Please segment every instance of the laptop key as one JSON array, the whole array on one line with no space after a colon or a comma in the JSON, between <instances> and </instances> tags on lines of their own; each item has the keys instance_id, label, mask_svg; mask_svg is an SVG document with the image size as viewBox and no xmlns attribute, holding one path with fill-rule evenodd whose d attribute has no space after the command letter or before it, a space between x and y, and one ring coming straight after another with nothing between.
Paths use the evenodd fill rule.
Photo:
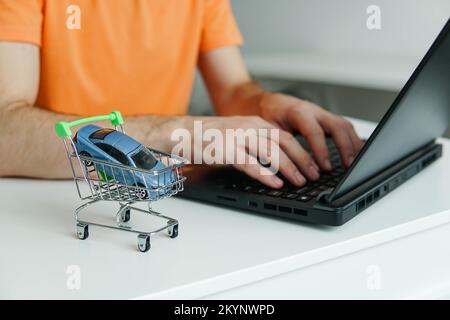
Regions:
<instances>
[{"instance_id":1,"label":"laptop key","mask_svg":"<svg viewBox=\"0 0 450 320\"><path fill-rule=\"evenodd\" d=\"M306 202L312 199L311 198L311 197L306 195L302 195L300 196L296 199L297 201Z\"/></svg>"},{"instance_id":2,"label":"laptop key","mask_svg":"<svg viewBox=\"0 0 450 320\"><path fill-rule=\"evenodd\" d=\"M337 183L333 181L330 181L325 184L325 185L329 187L334 187L338 184Z\"/></svg>"},{"instance_id":3,"label":"laptop key","mask_svg":"<svg viewBox=\"0 0 450 320\"><path fill-rule=\"evenodd\" d=\"M310 196L315 197L319 195L322 191L323 190L318 190L316 189L311 191L307 194Z\"/></svg>"},{"instance_id":4,"label":"laptop key","mask_svg":"<svg viewBox=\"0 0 450 320\"><path fill-rule=\"evenodd\" d=\"M307 183L306 187L311 188L309 189L314 188L320 185L318 182L310 182L308 183Z\"/></svg>"},{"instance_id":5,"label":"laptop key","mask_svg":"<svg viewBox=\"0 0 450 320\"><path fill-rule=\"evenodd\" d=\"M269 190L265 188L258 188L254 190L254 193L260 194L264 194Z\"/></svg>"},{"instance_id":6,"label":"laptop key","mask_svg":"<svg viewBox=\"0 0 450 320\"><path fill-rule=\"evenodd\" d=\"M317 182L320 184L318 185L322 185L326 183L329 179L324 178L320 178Z\"/></svg>"},{"instance_id":7,"label":"laptop key","mask_svg":"<svg viewBox=\"0 0 450 320\"><path fill-rule=\"evenodd\" d=\"M336 177L337 177L341 174L339 172L333 171L332 173L331 171L331 176Z\"/></svg>"},{"instance_id":8,"label":"laptop key","mask_svg":"<svg viewBox=\"0 0 450 320\"><path fill-rule=\"evenodd\" d=\"M321 173L321 177L324 179L326 179L328 180L334 177L329 173Z\"/></svg>"},{"instance_id":9,"label":"laptop key","mask_svg":"<svg viewBox=\"0 0 450 320\"><path fill-rule=\"evenodd\" d=\"M308 187L303 187L294 191L296 194L302 194L307 192L310 188Z\"/></svg>"},{"instance_id":10,"label":"laptop key","mask_svg":"<svg viewBox=\"0 0 450 320\"><path fill-rule=\"evenodd\" d=\"M229 185L226 187L229 189L236 189L240 186L236 183L233 183Z\"/></svg>"},{"instance_id":11,"label":"laptop key","mask_svg":"<svg viewBox=\"0 0 450 320\"><path fill-rule=\"evenodd\" d=\"M341 163L340 159L333 159L331 162L334 167L336 167L340 165Z\"/></svg>"},{"instance_id":12,"label":"laptop key","mask_svg":"<svg viewBox=\"0 0 450 320\"><path fill-rule=\"evenodd\" d=\"M282 189L277 189L280 191L284 193L289 193L295 188L294 186L290 186L285 183L284 187L280 188Z\"/></svg>"},{"instance_id":13,"label":"laptop key","mask_svg":"<svg viewBox=\"0 0 450 320\"><path fill-rule=\"evenodd\" d=\"M283 193L280 191L276 190L272 190L266 193L268 196L277 197L281 196Z\"/></svg>"},{"instance_id":14,"label":"laptop key","mask_svg":"<svg viewBox=\"0 0 450 320\"><path fill-rule=\"evenodd\" d=\"M294 199L298 197L298 194L294 193L284 193L281 197L285 199Z\"/></svg>"},{"instance_id":15,"label":"laptop key","mask_svg":"<svg viewBox=\"0 0 450 320\"><path fill-rule=\"evenodd\" d=\"M324 191L328 189L329 189L329 187L325 185L323 185L319 187L315 190L317 190Z\"/></svg>"}]
</instances>

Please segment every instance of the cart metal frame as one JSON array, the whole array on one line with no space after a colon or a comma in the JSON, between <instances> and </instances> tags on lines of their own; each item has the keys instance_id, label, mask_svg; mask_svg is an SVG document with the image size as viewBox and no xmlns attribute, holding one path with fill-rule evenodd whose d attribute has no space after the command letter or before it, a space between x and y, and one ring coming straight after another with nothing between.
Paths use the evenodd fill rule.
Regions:
<instances>
[{"instance_id":1,"label":"cart metal frame","mask_svg":"<svg viewBox=\"0 0 450 320\"><path fill-rule=\"evenodd\" d=\"M58 122L55 126L56 133L62 139L79 197L83 201L87 201L75 209L75 216L78 238L84 240L89 236L89 225L131 232L138 234L138 249L143 253L150 249L150 239L152 235L167 230L168 235L172 238L178 237L178 228L179 222L175 219L161 214L151 209L151 202L170 197L183 190L183 184L186 178L182 175L182 167L188 162L180 157L149 148L156 159L165 165L164 169L150 171L97 159L79 154L72 137L71 127L98 121L109 120L116 129L124 133L122 116L117 110L108 115L85 118L70 122ZM108 224L101 223L94 219L87 219L85 209L103 201L113 201L119 203L119 208L115 215L115 221ZM128 223L130 221L132 212L147 214L165 221L164 225L152 230L140 230L132 228ZM143 176L150 176L157 183L149 186ZM139 208L132 205L141 202L147 202L148 209ZM135 183L131 185L123 182L127 180L125 176L134 178ZM174 179L169 184L165 184L168 172ZM143 177L140 181L144 181L144 185L136 180L137 175Z\"/></svg>"}]
</instances>

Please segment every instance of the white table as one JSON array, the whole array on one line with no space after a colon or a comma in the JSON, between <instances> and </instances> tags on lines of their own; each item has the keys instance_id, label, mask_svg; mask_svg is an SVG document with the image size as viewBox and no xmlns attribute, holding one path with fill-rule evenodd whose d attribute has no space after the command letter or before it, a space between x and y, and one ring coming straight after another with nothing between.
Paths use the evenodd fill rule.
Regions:
<instances>
[{"instance_id":1,"label":"white table","mask_svg":"<svg viewBox=\"0 0 450 320\"><path fill-rule=\"evenodd\" d=\"M1 208L0 257L0 298L281 298L385 298L450 297L450 232L449 161L450 141L440 140L444 145L444 158L437 162L343 226L338 228L314 226L226 209L179 199L167 199L154 204L154 209L180 220L180 236L173 240L164 235L153 237L151 251L142 254L136 250L137 239L134 234L91 227L89 239L83 241L76 239L73 210L80 202L71 181L44 181L20 179L0 179ZM68 288L68 267L74 265L80 272L80 289ZM358 131L366 137L374 126L361 121L355 121ZM106 204L101 211L108 216L112 211ZM137 223L143 223L137 215L132 218Z\"/></svg>"}]
</instances>

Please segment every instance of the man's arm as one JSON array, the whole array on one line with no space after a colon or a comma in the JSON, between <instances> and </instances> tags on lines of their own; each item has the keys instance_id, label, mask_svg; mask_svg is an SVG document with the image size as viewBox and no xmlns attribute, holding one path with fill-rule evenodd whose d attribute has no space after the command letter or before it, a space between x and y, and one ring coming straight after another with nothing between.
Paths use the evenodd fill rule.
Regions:
<instances>
[{"instance_id":1,"label":"man's arm","mask_svg":"<svg viewBox=\"0 0 450 320\"><path fill-rule=\"evenodd\" d=\"M331 135L338 147L344 165L349 166L362 146L362 142L357 136L351 124L346 120L330 113L312 103L283 94L267 92L251 79L241 55L238 47L227 47L201 53L199 60L199 66L217 113L221 115L254 115L258 116L282 129L280 137L280 145L286 154L305 175L310 178L316 175L314 168L316 162L324 170L331 170L331 164L325 140L325 135ZM306 153L292 136L293 132L299 132L307 139L314 153L314 161L309 158Z\"/></svg>"},{"instance_id":2,"label":"man's arm","mask_svg":"<svg viewBox=\"0 0 450 320\"><path fill-rule=\"evenodd\" d=\"M57 114L34 106L39 85L39 48L34 45L4 42L0 42L0 176L17 176L56 179L70 178L70 172L61 142L54 132L54 125L58 120L71 121L76 117ZM253 117L200 117L180 116L176 117L160 116L137 116L125 118L126 126L126 132L144 144L166 152L172 152L174 146L179 141L172 141L171 136L174 130L181 128L187 129L193 138L193 127L195 119L202 121L204 129L211 128L221 130L225 136L225 129L242 128L261 128L269 124ZM235 164L235 167L265 184L277 189L283 185L282 181L273 174L261 175L260 172L269 170L258 164ZM305 180L296 180L292 170L284 168L284 173L295 184L299 185L303 184ZM190 141L201 145L192 145L191 154L179 154L193 160L193 151L203 147L203 141ZM231 147L238 149L242 147L236 144Z\"/></svg>"},{"instance_id":3,"label":"man's arm","mask_svg":"<svg viewBox=\"0 0 450 320\"><path fill-rule=\"evenodd\" d=\"M20 176L44 178L68 178L70 174L67 165L67 159L60 140L54 132L54 125L58 120L70 121L77 117L57 114L34 106L38 90L40 69L39 60L39 48L31 44L4 42L0 42L0 176ZM188 118L176 117L141 116L141 117L126 117L126 128L136 139L163 151L171 151L170 133L176 128L184 125Z\"/></svg>"}]
</instances>

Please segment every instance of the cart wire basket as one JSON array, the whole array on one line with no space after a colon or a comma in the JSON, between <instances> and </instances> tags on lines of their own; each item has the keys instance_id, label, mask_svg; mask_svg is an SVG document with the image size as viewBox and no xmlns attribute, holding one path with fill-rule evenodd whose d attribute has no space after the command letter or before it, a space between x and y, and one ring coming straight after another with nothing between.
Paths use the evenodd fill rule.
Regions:
<instances>
[{"instance_id":1,"label":"cart wire basket","mask_svg":"<svg viewBox=\"0 0 450 320\"><path fill-rule=\"evenodd\" d=\"M78 238L84 240L89 236L89 225L114 229L131 232L138 234L138 248L142 253L150 250L150 236L165 230L171 238L176 238L178 234L178 221L151 210L151 202L172 196L183 190L183 184L186 178L182 175L182 167L188 162L180 157L148 148L155 158L157 160L164 164L164 168L157 170L147 170L97 159L78 152L72 136L71 128L92 122L109 120L116 130L124 133L122 116L117 110L107 115L98 116L81 119L71 122L58 122L55 126L56 133L62 140L66 151L78 194L81 200L85 201L82 205L75 209L75 215ZM97 220L88 220L82 217L83 210L92 205L103 201L117 202L119 207L110 224L101 223ZM134 229L129 224L133 212L145 214L161 219L165 222L157 229L145 231ZM147 209L142 209L132 205L139 202L147 202ZM169 183L166 177L170 177Z\"/></svg>"}]
</instances>

